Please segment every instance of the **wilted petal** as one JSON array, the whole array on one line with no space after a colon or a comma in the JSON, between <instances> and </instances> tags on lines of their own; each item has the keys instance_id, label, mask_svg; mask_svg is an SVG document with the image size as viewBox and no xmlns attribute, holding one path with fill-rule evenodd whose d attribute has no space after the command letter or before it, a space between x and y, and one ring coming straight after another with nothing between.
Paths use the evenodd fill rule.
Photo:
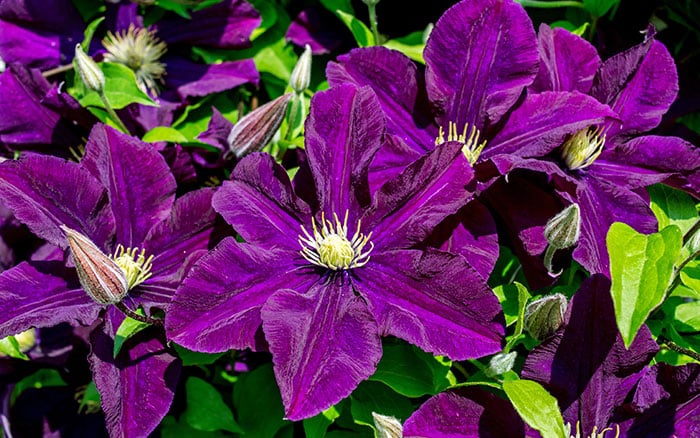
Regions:
<instances>
[{"instance_id":1,"label":"wilted petal","mask_svg":"<svg viewBox=\"0 0 700 438\"><path fill-rule=\"evenodd\" d=\"M599 68L601 61L596 49L593 45L581 37L562 28L552 28L543 22L539 28L538 36L540 59L540 63L538 75L529 90L534 92L553 91L579 91L586 94L591 88L594 76Z\"/></svg>"},{"instance_id":2,"label":"wilted petal","mask_svg":"<svg viewBox=\"0 0 700 438\"><path fill-rule=\"evenodd\" d=\"M524 9L516 2L492 0L474 0L458 3L446 11L436 24L427 42L424 54L426 62L426 82L430 99L449 121L455 122L460 127L468 124L482 129L498 122L517 100L523 89L533 81L537 71L538 54L535 33L530 19Z\"/></svg>"},{"instance_id":3,"label":"wilted petal","mask_svg":"<svg viewBox=\"0 0 700 438\"><path fill-rule=\"evenodd\" d=\"M254 153L241 160L234 170L230 181L226 181L213 197L213 205L215 210L225 218L248 243L252 243L269 248L283 248L293 251L300 250L297 237L301 232L301 227L311 215L307 206L295 196L285 170L268 154Z\"/></svg>"},{"instance_id":4,"label":"wilted petal","mask_svg":"<svg viewBox=\"0 0 700 438\"><path fill-rule=\"evenodd\" d=\"M227 238L208 254L199 259L177 292L166 314L166 328L169 339L192 350L207 352L219 352L234 348L240 349L257 347L256 334L261 324L260 309L272 294L281 289L294 288L317 281L319 275L294 268L294 258L302 259L297 253L286 251L274 251L250 245L237 243L233 238Z\"/></svg>"},{"instance_id":5,"label":"wilted petal","mask_svg":"<svg viewBox=\"0 0 700 438\"><path fill-rule=\"evenodd\" d=\"M96 387L100 394L101 403L110 436L146 436L154 430L167 413L173 400L181 367L180 361L169 352L161 329L153 327L140 332L133 338L126 341L118 356L114 358L114 337L118 326L124 318L112 309L106 319L91 335L92 352L89 357Z\"/></svg>"},{"instance_id":6,"label":"wilted petal","mask_svg":"<svg viewBox=\"0 0 700 438\"><path fill-rule=\"evenodd\" d=\"M443 219L454 213L467 202L472 195L466 188L471 181L473 171L461 151L461 143L451 142L443 144L427 155L414 162L399 175L382 186L375 195L374 203L363 219L363 223L373 234L373 241L377 247L394 248L405 248L426 238Z\"/></svg>"},{"instance_id":7,"label":"wilted petal","mask_svg":"<svg viewBox=\"0 0 700 438\"><path fill-rule=\"evenodd\" d=\"M673 59L664 45L650 37L647 41L614 56L604 62L595 78L591 94L600 101L609 105L619 114L621 122L608 124L609 129L606 133L610 137L618 133L625 134L632 134L644 132L656 127L660 122L663 115L675 99L678 92L678 77Z\"/></svg>"},{"instance_id":8,"label":"wilted petal","mask_svg":"<svg viewBox=\"0 0 700 438\"><path fill-rule=\"evenodd\" d=\"M314 416L348 396L362 380L367 379L374 371L381 356L381 345L376 322L362 299L354 295L349 276L331 278L328 282L320 281L308 289L282 290L272 295L262 308L263 329L273 356L276 377L282 396L287 418L297 420Z\"/></svg>"},{"instance_id":9,"label":"wilted petal","mask_svg":"<svg viewBox=\"0 0 700 438\"><path fill-rule=\"evenodd\" d=\"M641 328L629 349L625 348L617 327L610 289L610 281L602 275L593 275L585 281L573 297L569 307L566 327L532 350L523 367L522 378L530 379L544 384L547 390L558 399L565 421L573 425L580 420L582 435L588 436L596 425L599 430L607 426L614 407L620 406L641 375L643 368L658 351L658 347L645 325Z\"/></svg>"},{"instance_id":10,"label":"wilted petal","mask_svg":"<svg viewBox=\"0 0 700 438\"><path fill-rule=\"evenodd\" d=\"M308 161L316 185L321 210L329 217L334 213L342 215L349 210L349 220L352 224L358 219L360 208L369 204L369 186L367 177L370 161L383 142L385 126L382 110L374 93L369 87L358 88L352 85L346 84L315 94L312 99L310 113L305 126L305 138Z\"/></svg>"},{"instance_id":11,"label":"wilted petal","mask_svg":"<svg viewBox=\"0 0 700 438\"><path fill-rule=\"evenodd\" d=\"M76 277L67 272L62 262L25 262L0 274L0 334L0 338L19 333L31 327L48 327L63 322L77 323L85 325L91 324L97 317L102 307L94 302L83 290ZM65 277L72 278L69 283Z\"/></svg>"},{"instance_id":12,"label":"wilted petal","mask_svg":"<svg viewBox=\"0 0 700 438\"><path fill-rule=\"evenodd\" d=\"M481 357L500 351L504 330L503 318L499 302L482 277L460 256L428 249L424 252L412 250L383 252L371 255L370 263L355 271L360 279L352 285L368 302L369 308L379 323L381 335L394 335L434 354L447 356L455 360Z\"/></svg>"},{"instance_id":13,"label":"wilted petal","mask_svg":"<svg viewBox=\"0 0 700 438\"><path fill-rule=\"evenodd\" d=\"M221 48L238 49L250 46L249 36L259 25L261 21L259 13L246 0L225 0L219 3L192 13L190 20L177 16L172 16L158 21L155 27L158 32L158 37L170 44L181 43L190 46L207 46Z\"/></svg>"},{"instance_id":14,"label":"wilted petal","mask_svg":"<svg viewBox=\"0 0 700 438\"><path fill-rule=\"evenodd\" d=\"M488 143L481 156L483 160L501 154L513 154L523 157L543 157L556 148L562 145L568 136L580 130L601 124L608 119L616 118L616 114L606 105L602 104L591 97L578 92L546 92L539 94L530 94L525 99L510 115L507 123Z\"/></svg>"},{"instance_id":15,"label":"wilted petal","mask_svg":"<svg viewBox=\"0 0 700 438\"><path fill-rule=\"evenodd\" d=\"M137 293L130 294L135 303L144 305L147 309L156 302L163 309L169 304L176 290L195 261L205 254L209 245L216 215L211 206L211 200L215 190L204 188L184 195L176 200L169 217L152 228L143 245L146 253L154 256L150 278L138 286Z\"/></svg>"},{"instance_id":16,"label":"wilted petal","mask_svg":"<svg viewBox=\"0 0 700 438\"><path fill-rule=\"evenodd\" d=\"M409 58L397 51L378 46L351 50L349 53L339 56L336 62L330 62L326 68L329 84L353 83L359 86L370 86L374 91L386 116L387 132L397 135L412 149L421 154L433 149L437 132L424 91L425 80L422 72L418 70L415 63ZM378 156L383 153L380 149Z\"/></svg>"},{"instance_id":17,"label":"wilted petal","mask_svg":"<svg viewBox=\"0 0 700 438\"><path fill-rule=\"evenodd\" d=\"M78 164L54 157L31 154L27 154L18 160L8 160L0 164L0 196L5 204L13 211L18 219L29 227L33 232L57 246L66 247L65 235L58 226L64 225L77 230L90 237L97 246L103 247L114 233L114 216L109 208L108 201L104 188L98 181Z\"/></svg>"},{"instance_id":18,"label":"wilted petal","mask_svg":"<svg viewBox=\"0 0 700 438\"><path fill-rule=\"evenodd\" d=\"M404 422L404 437L438 437L452 438L475 437L523 437L525 432L525 425L510 402L484 390L476 388L463 388L456 391L451 391L438 394L429 399Z\"/></svg>"},{"instance_id":19,"label":"wilted petal","mask_svg":"<svg viewBox=\"0 0 700 438\"><path fill-rule=\"evenodd\" d=\"M102 181L103 186L108 189L111 207L116 220L116 231L117 241L127 247L141 246L150 228L168 216L174 200L176 183L163 157L150 145L116 130L103 124L97 124L91 132L81 165Z\"/></svg>"}]
</instances>

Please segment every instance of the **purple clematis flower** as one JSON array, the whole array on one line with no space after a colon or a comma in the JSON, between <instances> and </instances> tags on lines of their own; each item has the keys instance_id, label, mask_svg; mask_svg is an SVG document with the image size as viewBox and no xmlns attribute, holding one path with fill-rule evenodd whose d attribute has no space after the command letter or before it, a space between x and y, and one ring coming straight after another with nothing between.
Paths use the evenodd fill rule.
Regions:
<instances>
[{"instance_id":1,"label":"purple clematis flower","mask_svg":"<svg viewBox=\"0 0 700 438\"><path fill-rule=\"evenodd\" d=\"M462 257L432 249L422 250L410 249L448 215L455 212L471 195L465 188L473 174L456 141L448 143L416 161L372 194L369 189L368 166L384 139L385 125L379 103L371 89L345 84L314 95L305 128L308 163L299 170L292 184L283 168L267 154L257 153L243 158L214 197L213 206L247 243L227 238L197 264L178 291L165 319L168 337L190 349L207 352L249 348L265 349L260 328L273 358L274 370L288 419L296 420L313 416L347 396L374 371L381 356L380 336L397 336L425 350L458 360L479 357L500 351L504 328L499 303L479 274Z\"/></svg>"},{"instance_id":2,"label":"purple clematis flower","mask_svg":"<svg viewBox=\"0 0 700 438\"><path fill-rule=\"evenodd\" d=\"M588 126L574 134L553 152L535 159L511 156L495 158L496 165L503 173L515 168L525 168L549 174L557 191L567 201L579 204L581 212L581 239L572 256L589 271L609 275L609 263L605 242L607 231L614 221L626 222L643 234L657 231L656 220L649 206L648 196L643 188L656 183L665 183L686 191L697 197L700 192L700 149L680 138L643 134L657 126L675 98L678 90L676 69L672 58L665 46L653 38L654 30L650 28L641 44L601 62L594 47L581 38L562 29L552 29L543 24L539 33L541 63L537 78L530 88L530 93L547 93L553 91L570 91L587 93L616 112L619 118Z\"/></svg>"},{"instance_id":3,"label":"purple clematis flower","mask_svg":"<svg viewBox=\"0 0 700 438\"><path fill-rule=\"evenodd\" d=\"M176 183L162 156L149 145L99 123L92 129L80 164L54 157L27 153L18 160L9 160L0 164L0 199L36 234L57 247L66 248L68 242L60 226L66 226L83 234L105 254L109 254L128 279L129 289L123 305L141 308L150 316L167 309L175 290L190 267L207 249L213 228L215 214L211 207L212 189L204 189L175 198ZM97 330L93 332L93 350L90 358L97 387L101 394L108 427L112 436L131 436L152 431L167 412L172 400L180 366L179 361L166 349L163 330L156 327L139 333L125 345L115 358L111 347L114 333L124 317L112 307L105 313L105 306L92 300L79 284L75 268L55 259L24 262L0 274L0 337L19 333L31 327L48 327L63 322L86 325L98 322ZM147 391L144 387L143 375L148 382Z\"/></svg>"},{"instance_id":4,"label":"purple clematis flower","mask_svg":"<svg viewBox=\"0 0 700 438\"><path fill-rule=\"evenodd\" d=\"M536 36L530 18L520 5L513 1L480 0L459 2L445 12L435 25L426 44L424 55L426 65L424 70L403 54L381 47L354 50L328 65L327 74L330 85L346 82L371 86L377 94L387 117L387 130L403 141L379 151L370 170L371 179L379 184L398 172L410 161L441 143L452 140L462 142L464 152L475 169L477 179L483 182L479 190L484 191L500 174L491 161L496 157L507 156L527 157L544 155L556 148L571 134L615 115L608 107L579 92L554 92L524 95L525 89L537 76L538 57ZM470 252L473 242L469 213L459 215L462 222L455 230L450 246L471 260L478 256ZM493 220L485 213L483 218L491 224L490 239L485 236L479 246L489 248L482 257L484 266L492 268L498 248Z\"/></svg>"},{"instance_id":5,"label":"purple clematis flower","mask_svg":"<svg viewBox=\"0 0 700 438\"><path fill-rule=\"evenodd\" d=\"M663 424L665 428L647 429L649 436L667 436L659 433L665 430L677 433L689 424L692 410L697 414L699 394L697 368L660 366L658 373L663 372L667 378L654 385L657 371L646 366L659 349L644 325L629 349L625 348L616 326L613 306L609 291L610 281L602 274L596 274L585 281L572 299L566 317L565 325L530 352L524 363L521 378L540 382L558 401L565 423L570 426L571 436L597 436L607 430L611 436L647 436L624 433L654 411L648 408L653 405L666 415L657 424ZM510 403L491 394L473 389L441 393L430 399L405 422L404 436L429 436L439 430L442 436L474 436L471 432L478 431L480 436L540 436L523 423ZM675 388L671 397L663 388L673 387L670 381L692 383L685 391ZM636 394L634 400L634 410L624 402L634 390ZM519 431L503 435L495 424L504 430ZM675 417L670 412L684 413ZM679 376L674 381L670 376Z\"/></svg>"}]
</instances>

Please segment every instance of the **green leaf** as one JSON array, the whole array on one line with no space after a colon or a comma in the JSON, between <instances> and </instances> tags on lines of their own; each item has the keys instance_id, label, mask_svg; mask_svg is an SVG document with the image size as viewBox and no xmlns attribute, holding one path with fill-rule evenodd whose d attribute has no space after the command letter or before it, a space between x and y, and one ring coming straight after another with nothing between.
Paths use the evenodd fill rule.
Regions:
<instances>
[{"instance_id":1,"label":"green leaf","mask_svg":"<svg viewBox=\"0 0 700 438\"><path fill-rule=\"evenodd\" d=\"M700 261L695 260L688 263L683 269L680 274L683 284L695 292L696 296L700 293Z\"/></svg>"},{"instance_id":2,"label":"green leaf","mask_svg":"<svg viewBox=\"0 0 700 438\"><path fill-rule=\"evenodd\" d=\"M79 12L82 18L86 22L88 22L99 14L99 15L103 14L106 8L103 2L96 2L93 0L72 0L72 2L76 8Z\"/></svg>"},{"instance_id":3,"label":"green leaf","mask_svg":"<svg viewBox=\"0 0 700 438\"><path fill-rule=\"evenodd\" d=\"M177 438L221 438L230 437L230 434L220 431L209 432L198 430L193 428L182 419L179 421L173 416L168 415L164 418L160 426L160 437Z\"/></svg>"},{"instance_id":4,"label":"green leaf","mask_svg":"<svg viewBox=\"0 0 700 438\"><path fill-rule=\"evenodd\" d=\"M81 44L82 47L87 51L90 46L92 39L97 28L104 20L105 18L104 16L100 16L88 24L84 32L84 38Z\"/></svg>"},{"instance_id":5,"label":"green leaf","mask_svg":"<svg viewBox=\"0 0 700 438\"><path fill-rule=\"evenodd\" d=\"M660 231L669 225L674 225L678 226L683 234L687 233L699 218L695 203L692 197L686 193L677 189L661 184L656 184L647 188L647 190L651 198L651 207L658 220Z\"/></svg>"},{"instance_id":6,"label":"green leaf","mask_svg":"<svg viewBox=\"0 0 700 438\"><path fill-rule=\"evenodd\" d=\"M192 351L175 343L172 343L173 346L181 360L184 366L201 365L208 365L213 363L226 353L225 352L217 353L204 353Z\"/></svg>"},{"instance_id":7,"label":"green leaf","mask_svg":"<svg viewBox=\"0 0 700 438\"><path fill-rule=\"evenodd\" d=\"M174 143L187 143L188 139L181 133L177 130L173 128L164 126L159 126L153 128L144 134L142 140L146 142L160 142L162 141Z\"/></svg>"},{"instance_id":8,"label":"green leaf","mask_svg":"<svg viewBox=\"0 0 700 438\"><path fill-rule=\"evenodd\" d=\"M49 387L55 387L68 386L57 370L45 368L47 369L41 369L35 373L19 381L15 386L11 395L11 404L14 404L15 400L26 390L31 388L38 389Z\"/></svg>"},{"instance_id":9,"label":"green leaf","mask_svg":"<svg viewBox=\"0 0 700 438\"><path fill-rule=\"evenodd\" d=\"M528 300L531 296L527 289L520 282L515 282L512 284L504 284L496 286L493 290L496 296L498 297L503 309L507 327L523 318L522 317L521 313L524 313L524 309Z\"/></svg>"},{"instance_id":10,"label":"green leaf","mask_svg":"<svg viewBox=\"0 0 700 438\"><path fill-rule=\"evenodd\" d=\"M605 15L612 7L619 3L620 0L583 0L583 5L585 10L589 12L592 16L597 17L601 17Z\"/></svg>"},{"instance_id":11,"label":"green leaf","mask_svg":"<svg viewBox=\"0 0 700 438\"><path fill-rule=\"evenodd\" d=\"M297 61L297 57L292 46L281 40L280 41L261 49L253 58L258 71L268 73L285 82L288 83L293 69Z\"/></svg>"},{"instance_id":12,"label":"green leaf","mask_svg":"<svg viewBox=\"0 0 700 438\"><path fill-rule=\"evenodd\" d=\"M679 332L695 332L700 331L700 301L693 301L682 303L675 307L673 315L675 319L674 324L677 328Z\"/></svg>"},{"instance_id":13,"label":"green leaf","mask_svg":"<svg viewBox=\"0 0 700 438\"><path fill-rule=\"evenodd\" d=\"M94 381L90 381L90 383L83 388L85 389L76 394L76 396L80 395L80 402L78 412L83 413L90 413L99 412L101 405L101 398L99 393L95 385Z\"/></svg>"},{"instance_id":14,"label":"green leaf","mask_svg":"<svg viewBox=\"0 0 700 438\"><path fill-rule=\"evenodd\" d=\"M528 380L507 380L503 382L503 389L518 413L528 425L539 431L544 438L562 438L566 436L563 420L556 399L545 390L539 383Z\"/></svg>"},{"instance_id":15,"label":"green leaf","mask_svg":"<svg viewBox=\"0 0 700 438\"><path fill-rule=\"evenodd\" d=\"M114 358L118 355L125 341L137 333L149 327L150 324L132 319L133 318L126 317L119 327L115 335L113 352Z\"/></svg>"},{"instance_id":16,"label":"green leaf","mask_svg":"<svg viewBox=\"0 0 700 438\"><path fill-rule=\"evenodd\" d=\"M29 357L25 353L21 351L19 343L15 336L9 336L4 338L0 339L0 353L5 356L23 360L29 360Z\"/></svg>"},{"instance_id":17,"label":"green leaf","mask_svg":"<svg viewBox=\"0 0 700 438\"><path fill-rule=\"evenodd\" d=\"M234 386L233 400L240 426L247 435L257 437L273 437L278 430L291 422L284 420L284 411L279 390L274 376L272 364L268 363L255 369L250 372L241 374L238 381Z\"/></svg>"},{"instance_id":18,"label":"green leaf","mask_svg":"<svg viewBox=\"0 0 700 438\"><path fill-rule=\"evenodd\" d=\"M397 418L402 422L411 415L414 409L409 399L403 397L381 382L365 381L360 384L351 395L351 412L355 423L372 427L374 430L374 422L372 412Z\"/></svg>"},{"instance_id":19,"label":"green leaf","mask_svg":"<svg viewBox=\"0 0 700 438\"><path fill-rule=\"evenodd\" d=\"M424 31L417 31L406 36L390 40L383 43L385 47L399 51L406 55L408 57L418 62L425 64L425 61L423 57L423 53L425 46L423 39Z\"/></svg>"},{"instance_id":20,"label":"green leaf","mask_svg":"<svg viewBox=\"0 0 700 438\"><path fill-rule=\"evenodd\" d=\"M374 36L369 28L363 23L352 15L341 10L335 10L336 14L352 33L359 47L365 47L374 46L376 43L374 39Z\"/></svg>"},{"instance_id":21,"label":"green leaf","mask_svg":"<svg viewBox=\"0 0 700 438\"><path fill-rule=\"evenodd\" d=\"M680 253L682 242L682 235L678 227L673 225L665 228L660 232L648 235L640 234L628 225L618 222L611 226L607 236L607 246L610 258L610 266L612 283L611 292L615 309L616 321L626 347L630 346L637 332L654 308L662 303L673 273L674 265Z\"/></svg>"},{"instance_id":22,"label":"green leaf","mask_svg":"<svg viewBox=\"0 0 700 438\"><path fill-rule=\"evenodd\" d=\"M133 103L137 103L150 106L157 106L148 95L143 92L138 86L133 71L124 65L116 63L102 62L99 65L105 76L105 87L104 92L107 99L111 106L115 109L121 109ZM103 108L104 104L97 93L93 91L89 91L83 96L78 97L80 104L85 107L92 106Z\"/></svg>"},{"instance_id":23,"label":"green leaf","mask_svg":"<svg viewBox=\"0 0 700 438\"><path fill-rule=\"evenodd\" d=\"M336 406L330 408L311 418L303 420L303 425L306 438L325 438L328 427L341 415Z\"/></svg>"},{"instance_id":24,"label":"green leaf","mask_svg":"<svg viewBox=\"0 0 700 438\"><path fill-rule=\"evenodd\" d=\"M202 431L212 431L223 430L235 433L243 433L242 429L235 421L232 413L230 409L226 404L217 389L202 379L195 377L189 377L186 382L187 407L182 416L188 424L195 429Z\"/></svg>"},{"instance_id":25,"label":"green leaf","mask_svg":"<svg viewBox=\"0 0 700 438\"><path fill-rule=\"evenodd\" d=\"M348 14L354 15L354 9L351 0L321 0L321 4L328 10L334 13L339 10L340 10Z\"/></svg>"},{"instance_id":26,"label":"green leaf","mask_svg":"<svg viewBox=\"0 0 700 438\"><path fill-rule=\"evenodd\" d=\"M451 383L448 377L452 363L443 363L433 356L403 341L391 339L386 339L383 344L383 354L375 372L370 378L370 380L384 383L398 393L407 397L418 397L428 394L433 395L447 388Z\"/></svg>"}]
</instances>

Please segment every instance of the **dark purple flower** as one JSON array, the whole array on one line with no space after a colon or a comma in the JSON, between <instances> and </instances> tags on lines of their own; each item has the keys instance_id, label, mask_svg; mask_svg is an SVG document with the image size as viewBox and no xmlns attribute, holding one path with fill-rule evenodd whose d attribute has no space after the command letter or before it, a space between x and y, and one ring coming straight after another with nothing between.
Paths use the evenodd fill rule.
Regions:
<instances>
[{"instance_id":1,"label":"dark purple flower","mask_svg":"<svg viewBox=\"0 0 700 438\"><path fill-rule=\"evenodd\" d=\"M460 360L499 352L504 328L500 306L482 278L462 257L432 249L423 251L409 248L424 238L446 216L456 211L471 195L465 188L473 175L456 142L447 143L413 163L374 193L369 191L368 168L374 154L382 145L385 127L379 103L371 89L344 85L314 95L305 128L308 167L300 169L292 184L285 170L266 154L255 153L244 158L214 197L213 206L237 231L246 243L229 238L200 260L180 288L166 316L167 335L187 348L207 352L266 347L258 335L261 327L270 350L287 417L294 420L311 417L341 400L373 373L381 356L380 336L397 336L429 352Z\"/></svg>"},{"instance_id":2,"label":"dark purple flower","mask_svg":"<svg viewBox=\"0 0 700 438\"><path fill-rule=\"evenodd\" d=\"M177 286L189 268L207 250L215 216L211 207L212 189L190 192L175 200L175 181L162 156L149 145L98 123L93 129L80 164L58 158L28 153L16 160L9 160L0 164L0 198L33 232L57 247L67 248L66 237L60 227L64 225L85 235L106 254L111 254L127 276L139 282L128 291L124 304L133 309L141 306L147 314L153 316L156 309L166 310ZM176 378L179 362L165 348L162 330L152 329L157 333L138 335L143 340L126 346L117 358L102 353L103 346L93 345L92 361L97 387L103 398L108 427L114 437L153 430L168 410L174 393L172 379ZM0 274L0 337L19 333L31 327L47 327L63 322L90 326L103 314L103 331L111 336L123 317L113 309L105 313L105 307L92 300L80 286L75 268L65 265L60 259L24 262ZM136 421L132 418L133 406L149 405L149 409L140 411ZM148 390L143 388L142 375L149 375ZM165 367L175 374L160 373Z\"/></svg>"},{"instance_id":3,"label":"dark purple flower","mask_svg":"<svg viewBox=\"0 0 700 438\"><path fill-rule=\"evenodd\" d=\"M380 149L372 165L369 176L378 184L395 174L415 157L433 149L436 144L451 140L463 142L465 154L474 167L483 192L500 173L490 161L496 157L513 155L519 157L543 156L559 146L570 134L614 116L612 111L592 98L579 92L558 92L524 95L525 89L536 78L538 57L536 36L530 19L520 5L512 1L479 0L459 2L445 12L435 25L426 44L424 55L426 65L424 70L402 53L379 47L353 50L328 66L327 73L330 85L347 82L371 86L375 91L387 116L387 130L406 143ZM460 234L469 235L468 224L463 224L458 230L466 230L452 236L450 246L472 260L476 255L470 254L471 240L462 241ZM498 253L497 242L495 238L482 243L490 246L480 263L489 268L483 274L488 276ZM495 235L494 220L485 215L483 219L491 224L491 235ZM463 212L459 217L464 221L469 219Z\"/></svg>"},{"instance_id":4,"label":"dark purple flower","mask_svg":"<svg viewBox=\"0 0 700 438\"><path fill-rule=\"evenodd\" d=\"M502 173L515 168L526 168L550 174L558 193L567 201L579 203L581 211L582 225L580 241L572 256L589 271L609 275L609 264L605 241L607 231L613 222L622 221L643 233L657 232L657 225L644 188L655 183L667 183L697 196L700 189L700 149L679 138L643 134L656 127L676 96L678 88L675 64L667 49L654 38L653 28L648 30L644 42L601 63L596 51L587 41L562 29L552 29L543 24L539 34L541 64L537 78L529 92L573 91L587 93L616 112L619 117L600 123L593 123L574 134L552 153L537 158L499 157L494 160Z\"/></svg>"}]
</instances>

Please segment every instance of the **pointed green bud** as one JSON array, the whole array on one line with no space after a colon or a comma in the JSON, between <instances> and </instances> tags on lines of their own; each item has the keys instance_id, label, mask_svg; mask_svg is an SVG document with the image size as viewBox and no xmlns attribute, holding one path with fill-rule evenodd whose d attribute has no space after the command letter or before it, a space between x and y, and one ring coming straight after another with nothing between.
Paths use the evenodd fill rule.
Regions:
<instances>
[{"instance_id":1,"label":"pointed green bud","mask_svg":"<svg viewBox=\"0 0 700 438\"><path fill-rule=\"evenodd\" d=\"M80 283L87 294L96 302L102 304L114 304L120 302L126 295L128 291L128 283L125 272L114 260L104 253L86 236L77 231L62 225L61 228L66 235Z\"/></svg>"},{"instance_id":2,"label":"pointed green bud","mask_svg":"<svg viewBox=\"0 0 700 438\"><path fill-rule=\"evenodd\" d=\"M501 375L513 369L517 356L517 352L504 353L502 352L497 354L492 357L486 370L485 369L485 374L490 377Z\"/></svg>"},{"instance_id":3,"label":"pointed green bud","mask_svg":"<svg viewBox=\"0 0 700 438\"><path fill-rule=\"evenodd\" d=\"M300 94L304 92L309 86L311 78L312 56L312 51L310 46L306 43L304 51L298 60L290 76L290 85L295 92L295 93Z\"/></svg>"},{"instance_id":4,"label":"pointed green bud","mask_svg":"<svg viewBox=\"0 0 700 438\"><path fill-rule=\"evenodd\" d=\"M376 431L376 438L403 438L403 433L402 424L396 418L379 414L372 412L372 415Z\"/></svg>"},{"instance_id":5,"label":"pointed green bud","mask_svg":"<svg viewBox=\"0 0 700 438\"><path fill-rule=\"evenodd\" d=\"M534 338L541 341L551 335L562 325L567 308L567 300L565 296L559 293L540 298L532 302L526 307L524 317L524 329Z\"/></svg>"},{"instance_id":6,"label":"pointed green bud","mask_svg":"<svg viewBox=\"0 0 700 438\"><path fill-rule=\"evenodd\" d=\"M287 93L259 107L242 117L233 127L228 137L230 152L238 158L240 158L252 152L259 151L268 144L278 130L285 116L288 104L293 95L292 93Z\"/></svg>"},{"instance_id":7,"label":"pointed green bud","mask_svg":"<svg viewBox=\"0 0 700 438\"><path fill-rule=\"evenodd\" d=\"M81 79L87 88L98 93L102 93L105 85L105 79L104 74L95 61L82 50L81 44L76 44L75 51L75 57L76 67Z\"/></svg>"},{"instance_id":8,"label":"pointed green bud","mask_svg":"<svg viewBox=\"0 0 700 438\"><path fill-rule=\"evenodd\" d=\"M545 226L544 235L549 245L557 249L563 249L571 247L577 244L580 236L581 219L579 206L575 203L570 205L549 220Z\"/></svg>"}]
</instances>

